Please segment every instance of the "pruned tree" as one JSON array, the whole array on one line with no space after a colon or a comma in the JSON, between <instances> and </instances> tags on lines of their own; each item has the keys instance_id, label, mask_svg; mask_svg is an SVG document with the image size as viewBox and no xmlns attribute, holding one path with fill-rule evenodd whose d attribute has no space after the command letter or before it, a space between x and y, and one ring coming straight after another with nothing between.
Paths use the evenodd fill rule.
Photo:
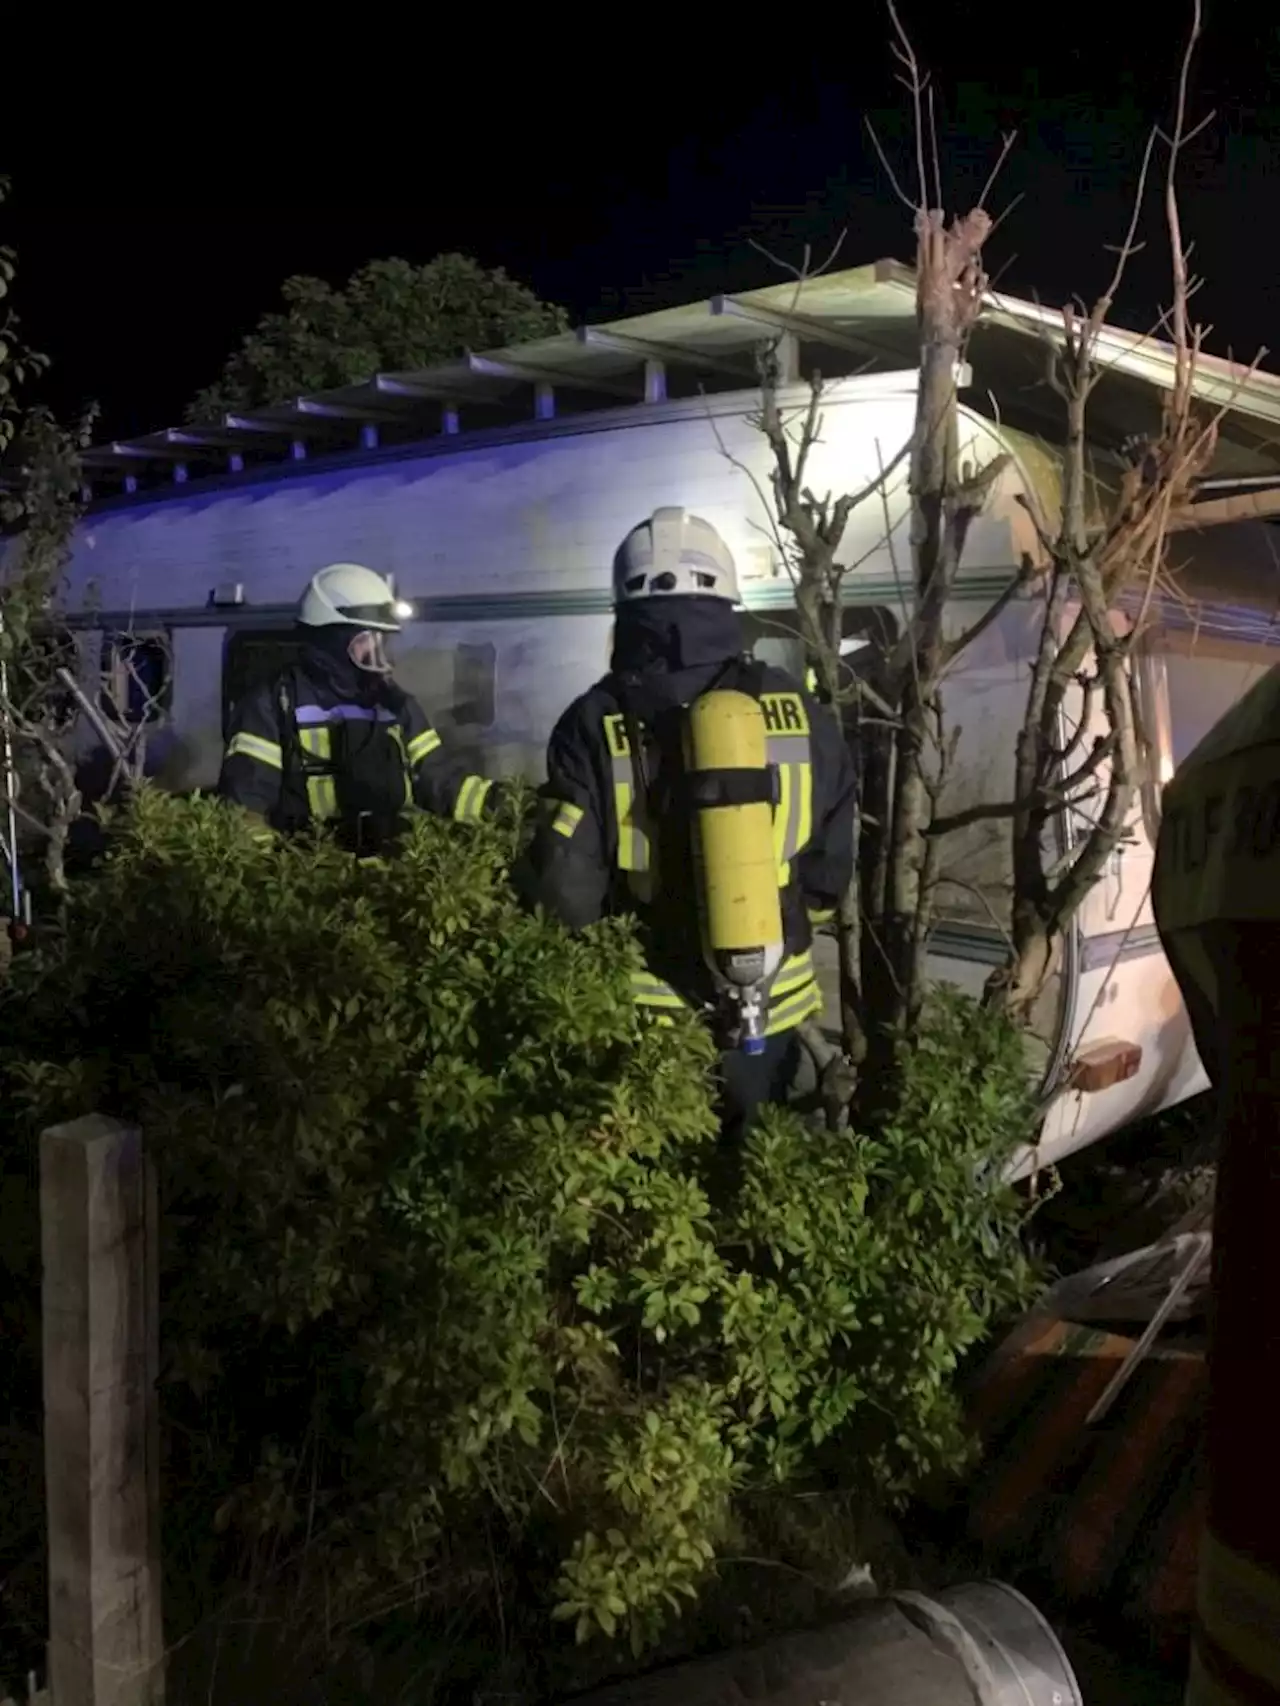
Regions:
<instances>
[{"instance_id":1,"label":"pruned tree","mask_svg":"<svg viewBox=\"0 0 1280 1706\"><path fill-rule=\"evenodd\" d=\"M1046 448L1059 470L1062 502L1054 515L1024 499L1037 543L975 623L957 633L951 611L967 535L1009 459L997 455L976 466L963 458L958 381L973 328L996 301L983 261L994 224L986 203L1014 139L1008 136L978 205L957 218L945 214L929 84L890 0L889 14L917 138L914 190L900 194L911 214L915 240L919 377L913 433L865 488L839 495L814 491L809 473L812 450L822 442L823 378L814 374L804 408L785 409L774 355L762 359L759 427L770 446L773 535L794 584L800 629L822 692L847 721L863 759L857 891L847 896L839 920L843 1025L847 1052L879 1095L892 1085L894 1052L919 1022L948 836L982 821L996 826L1009 847L1008 956L987 981L986 1001L1025 1025L1053 967L1063 932L1129 831L1149 764L1130 664L1154 590L1167 574L1167 535L1212 456L1224 405L1202 406L1195 382L1204 331L1190 317L1194 291L1176 195L1179 158L1194 134L1186 116L1188 77L1201 26L1198 0L1182 62L1172 130L1153 130L1140 166L1131 219L1107 287L1092 305L1067 304L1043 336L1045 375L1061 406L1061 430ZM1172 302L1156 331L1173 349L1174 381L1162 400L1158 428L1126 467L1102 467L1089 433L1090 401L1107 368L1100 348L1128 260L1137 251L1140 214L1157 149L1167 150L1162 206L1171 260ZM1030 601L1035 636L1011 774L1000 796L948 811L945 797L960 730L947 719L947 677L973 642L1017 600ZM841 654L841 609L853 564L844 548L851 518L863 505L882 506L891 551L890 486L904 465L911 513L910 562L897 565L903 594L900 631L873 646L855 671ZM1054 834L1069 817L1073 834Z\"/></svg>"}]
</instances>

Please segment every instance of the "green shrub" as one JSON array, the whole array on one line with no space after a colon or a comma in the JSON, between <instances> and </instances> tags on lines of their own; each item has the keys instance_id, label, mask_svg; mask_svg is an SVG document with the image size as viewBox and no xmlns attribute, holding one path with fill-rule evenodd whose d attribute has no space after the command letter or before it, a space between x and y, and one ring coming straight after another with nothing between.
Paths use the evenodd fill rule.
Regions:
<instances>
[{"instance_id":1,"label":"green shrub","mask_svg":"<svg viewBox=\"0 0 1280 1706\"><path fill-rule=\"evenodd\" d=\"M143 791L115 832L106 866L77 892L58 954L19 961L0 1021L28 1130L95 1108L140 1121L162 1173L165 1386L173 1451L167 1497L202 1501L208 1521L323 1562L333 1614L361 1614L399 1590L446 1601L485 1592L504 1568L578 1628L645 1641L706 1579L738 1495L811 1482L834 1452L844 1477L898 1496L966 1450L950 1375L995 1314L1027 1291L1018 1199L982 1167L1026 1137L1030 1117L1018 1040L958 997L938 997L913 1056L896 1125L867 1138L809 1130L795 1114L775 1110L750 1142L735 1182L715 1185L711 1043L692 1019L661 1027L634 1009L627 986L637 947L623 920L574 936L518 910L506 880L517 829L418 822L395 863L360 866L323 842L263 843L218 803Z\"/></svg>"}]
</instances>

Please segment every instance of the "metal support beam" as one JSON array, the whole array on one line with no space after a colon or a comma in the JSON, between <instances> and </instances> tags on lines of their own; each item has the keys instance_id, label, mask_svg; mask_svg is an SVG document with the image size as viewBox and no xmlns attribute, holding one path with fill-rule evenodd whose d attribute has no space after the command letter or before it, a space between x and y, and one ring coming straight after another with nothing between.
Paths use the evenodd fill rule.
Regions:
<instances>
[{"instance_id":1,"label":"metal support beam","mask_svg":"<svg viewBox=\"0 0 1280 1706\"><path fill-rule=\"evenodd\" d=\"M360 428L360 441L362 449L368 451L376 450L379 445L379 428L377 424L367 420Z\"/></svg>"},{"instance_id":2,"label":"metal support beam","mask_svg":"<svg viewBox=\"0 0 1280 1706\"><path fill-rule=\"evenodd\" d=\"M128 441L113 441L108 445L87 453L83 459L85 467L108 466L117 461L146 461L163 462L181 459L183 452L173 447L154 444Z\"/></svg>"},{"instance_id":3,"label":"metal support beam","mask_svg":"<svg viewBox=\"0 0 1280 1706\"><path fill-rule=\"evenodd\" d=\"M127 496L136 493L138 486L137 475L131 474L124 475L123 488Z\"/></svg>"},{"instance_id":4,"label":"metal support beam","mask_svg":"<svg viewBox=\"0 0 1280 1706\"><path fill-rule=\"evenodd\" d=\"M583 326L576 329L577 339L585 345L615 351L646 362L657 361L669 367L685 367L695 371L719 374L748 386L755 382L754 368L750 360L742 361L692 348L636 337L610 328Z\"/></svg>"},{"instance_id":5,"label":"metal support beam","mask_svg":"<svg viewBox=\"0 0 1280 1706\"><path fill-rule=\"evenodd\" d=\"M224 420L226 435L223 442L242 441L249 438L287 440L291 436L289 427L279 423L268 423L236 415L227 415Z\"/></svg>"},{"instance_id":6,"label":"metal support beam","mask_svg":"<svg viewBox=\"0 0 1280 1706\"><path fill-rule=\"evenodd\" d=\"M244 456L238 451L231 451L228 456L228 470L232 473L239 473L243 471L244 467Z\"/></svg>"},{"instance_id":7,"label":"metal support beam","mask_svg":"<svg viewBox=\"0 0 1280 1706\"><path fill-rule=\"evenodd\" d=\"M307 453L307 447L304 441L300 439L293 439L290 445L290 459L294 461L302 461L306 459Z\"/></svg>"},{"instance_id":8,"label":"metal support beam","mask_svg":"<svg viewBox=\"0 0 1280 1706\"><path fill-rule=\"evenodd\" d=\"M173 470L173 478L175 483L179 484L188 482L188 469L187 465L184 461L175 463Z\"/></svg>"},{"instance_id":9,"label":"metal support beam","mask_svg":"<svg viewBox=\"0 0 1280 1706\"><path fill-rule=\"evenodd\" d=\"M667 400L666 367L662 359L646 359L644 367L645 383L645 402L650 403L660 403Z\"/></svg>"},{"instance_id":10,"label":"metal support beam","mask_svg":"<svg viewBox=\"0 0 1280 1706\"><path fill-rule=\"evenodd\" d=\"M291 413L330 420L380 424L389 424L399 418L395 410L373 408L358 404L299 397L291 406Z\"/></svg>"},{"instance_id":11,"label":"metal support beam","mask_svg":"<svg viewBox=\"0 0 1280 1706\"><path fill-rule=\"evenodd\" d=\"M498 357L468 354L467 363L472 372L481 377L507 380L536 386L542 384L614 396L630 401L641 401L642 392L638 384L586 374L576 374L554 371Z\"/></svg>"},{"instance_id":12,"label":"metal support beam","mask_svg":"<svg viewBox=\"0 0 1280 1706\"><path fill-rule=\"evenodd\" d=\"M459 415L457 405L446 401L442 406L441 415L441 431L447 435L456 435L459 431Z\"/></svg>"},{"instance_id":13,"label":"metal support beam","mask_svg":"<svg viewBox=\"0 0 1280 1706\"><path fill-rule=\"evenodd\" d=\"M193 449L222 449L242 435L224 427L165 428L162 436L168 445L184 453Z\"/></svg>"},{"instance_id":14,"label":"metal support beam","mask_svg":"<svg viewBox=\"0 0 1280 1706\"><path fill-rule=\"evenodd\" d=\"M863 357L871 354L882 356L888 353L869 340L833 327L823 320L797 313L768 308L722 294L711 298L710 310L713 315L735 317L764 326L772 330L792 334L798 339Z\"/></svg>"},{"instance_id":15,"label":"metal support beam","mask_svg":"<svg viewBox=\"0 0 1280 1706\"><path fill-rule=\"evenodd\" d=\"M443 388L396 375L379 373L370 381L377 394L405 399L406 401L437 402L443 401L448 395Z\"/></svg>"},{"instance_id":16,"label":"metal support beam","mask_svg":"<svg viewBox=\"0 0 1280 1706\"><path fill-rule=\"evenodd\" d=\"M301 432L312 431L325 431L323 427L300 421L283 421L251 416L229 414L224 417L224 425L226 432L233 440L246 437L269 438L290 442ZM225 444L228 439L224 436L221 442Z\"/></svg>"},{"instance_id":17,"label":"metal support beam","mask_svg":"<svg viewBox=\"0 0 1280 1706\"><path fill-rule=\"evenodd\" d=\"M555 418L555 391L554 386L544 381L539 381L535 387L535 420L551 420Z\"/></svg>"}]
</instances>

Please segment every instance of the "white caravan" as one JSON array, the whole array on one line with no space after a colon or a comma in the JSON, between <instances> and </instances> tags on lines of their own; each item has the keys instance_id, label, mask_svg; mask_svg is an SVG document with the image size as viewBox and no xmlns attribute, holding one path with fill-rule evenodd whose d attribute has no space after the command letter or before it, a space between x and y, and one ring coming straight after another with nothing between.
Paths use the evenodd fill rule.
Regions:
<instances>
[{"instance_id":1,"label":"white caravan","mask_svg":"<svg viewBox=\"0 0 1280 1706\"><path fill-rule=\"evenodd\" d=\"M559 711L606 668L610 637L609 568L617 541L652 508L676 502L709 517L737 552L753 638L760 652L799 669L793 594L770 533L768 447L754 423L753 350L770 337L793 378L807 349L822 349L824 372L858 371L828 383L823 438L809 472L816 491L868 486L911 434L914 404L914 282L902 267L881 263L811 282L665 311L414 374L388 376L211 428L171 430L91 452L94 500L70 561L68 606L87 679L122 669L126 654L160 692L149 748L153 773L177 790L214 785L229 713L246 686L290 656L294 605L311 572L328 561L359 560L387 574L417 612L397 646L397 673L452 741L488 773L541 777L545 742ZM1051 1162L1206 1085L1180 1000L1157 940L1147 897L1161 778L1269 661L1277 582L1265 492L1280 481L1280 380L1207 365L1205 393L1228 403L1216 478L1201 512L1218 525L1178 535L1184 601L1165 598L1138 665L1155 769L1130 835L1072 925L1039 1021L1048 1108L1041 1143L1022 1168ZM967 627L1037 547L1030 514L1053 511L1055 408L1042 385L1041 311L1000 298L975 336L963 388L965 456L983 465L1003 451L1011 457L967 541L951 627ZM947 715L962 730L949 808L1008 796L1038 605L1019 600L962 657L949 684ZM990 823L955 840L932 955L935 973L976 993L1003 952L1008 830ZM902 612L910 513L903 476L854 512L844 547L848 635ZM1100 452L1151 421L1169 357L1153 342L1115 333L1094 417Z\"/></svg>"}]
</instances>

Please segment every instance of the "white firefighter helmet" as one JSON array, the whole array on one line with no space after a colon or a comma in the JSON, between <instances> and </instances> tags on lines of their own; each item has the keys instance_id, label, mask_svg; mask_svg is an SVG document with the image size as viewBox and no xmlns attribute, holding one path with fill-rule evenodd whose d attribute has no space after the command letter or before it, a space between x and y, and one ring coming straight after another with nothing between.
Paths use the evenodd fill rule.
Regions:
<instances>
[{"instance_id":1,"label":"white firefighter helmet","mask_svg":"<svg viewBox=\"0 0 1280 1706\"><path fill-rule=\"evenodd\" d=\"M661 507L626 536L615 555L613 572L615 606L649 597L677 595L711 597L737 605L740 601L737 573L732 553L715 528L707 521L678 507Z\"/></svg>"},{"instance_id":2,"label":"white firefighter helmet","mask_svg":"<svg viewBox=\"0 0 1280 1706\"><path fill-rule=\"evenodd\" d=\"M352 563L337 563L324 567L313 576L302 598L298 614L299 623L309 627L345 626L358 631L399 633L403 621L413 613L410 606L396 599L392 587L384 578L366 567Z\"/></svg>"}]
</instances>

